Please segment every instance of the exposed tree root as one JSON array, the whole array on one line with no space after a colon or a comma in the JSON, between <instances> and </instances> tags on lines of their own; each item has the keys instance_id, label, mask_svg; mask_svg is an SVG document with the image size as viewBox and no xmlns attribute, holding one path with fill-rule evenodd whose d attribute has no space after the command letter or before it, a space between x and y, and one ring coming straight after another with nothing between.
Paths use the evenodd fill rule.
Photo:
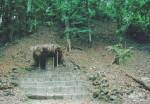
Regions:
<instances>
[{"instance_id":1,"label":"exposed tree root","mask_svg":"<svg viewBox=\"0 0 150 104\"><path fill-rule=\"evenodd\" d=\"M144 89L150 91L150 86L149 86L144 82L139 79L136 78L128 74L125 75L130 78L139 84L143 86Z\"/></svg>"}]
</instances>

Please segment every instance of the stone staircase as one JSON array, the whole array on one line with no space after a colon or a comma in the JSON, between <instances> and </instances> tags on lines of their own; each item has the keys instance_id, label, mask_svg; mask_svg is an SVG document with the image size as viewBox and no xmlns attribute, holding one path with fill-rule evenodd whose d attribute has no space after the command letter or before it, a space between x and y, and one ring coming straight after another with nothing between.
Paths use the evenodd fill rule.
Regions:
<instances>
[{"instance_id":1,"label":"stone staircase","mask_svg":"<svg viewBox=\"0 0 150 104\"><path fill-rule=\"evenodd\" d=\"M48 69L47 71L35 70L23 76L19 81L20 88L22 89L27 97L31 99L44 100L52 99L53 100L74 100L78 101L82 100L83 101L87 99L89 99L89 94L88 87L89 85L87 81L83 78L81 73L80 70L77 70L66 68L65 69L60 67L59 68L53 69Z\"/></svg>"}]
</instances>

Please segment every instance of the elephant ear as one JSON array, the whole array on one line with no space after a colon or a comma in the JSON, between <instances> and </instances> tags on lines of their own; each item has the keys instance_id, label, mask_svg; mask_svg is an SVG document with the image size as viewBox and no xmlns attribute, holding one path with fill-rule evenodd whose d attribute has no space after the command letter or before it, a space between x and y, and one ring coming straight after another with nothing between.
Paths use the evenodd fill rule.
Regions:
<instances>
[{"instance_id":1,"label":"elephant ear","mask_svg":"<svg viewBox=\"0 0 150 104\"><path fill-rule=\"evenodd\" d=\"M38 46L31 46L30 49L31 52L42 52L43 51L42 47L41 47L37 45Z\"/></svg>"},{"instance_id":2,"label":"elephant ear","mask_svg":"<svg viewBox=\"0 0 150 104\"><path fill-rule=\"evenodd\" d=\"M35 46L31 46L30 48L30 52L31 50L32 52L36 50L37 47Z\"/></svg>"},{"instance_id":3,"label":"elephant ear","mask_svg":"<svg viewBox=\"0 0 150 104\"><path fill-rule=\"evenodd\" d=\"M55 50L55 52L60 52L61 50L61 48L57 47Z\"/></svg>"},{"instance_id":4,"label":"elephant ear","mask_svg":"<svg viewBox=\"0 0 150 104\"><path fill-rule=\"evenodd\" d=\"M43 52L48 52L49 51L47 47L44 47L42 48Z\"/></svg>"},{"instance_id":5,"label":"elephant ear","mask_svg":"<svg viewBox=\"0 0 150 104\"><path fill-rule=\"evenodd\" d=\"M63 52L61 48L56 48L55 52L57 53L58 51L59 55L63 56L64 53Z\"/></svg>"}]
</instances>

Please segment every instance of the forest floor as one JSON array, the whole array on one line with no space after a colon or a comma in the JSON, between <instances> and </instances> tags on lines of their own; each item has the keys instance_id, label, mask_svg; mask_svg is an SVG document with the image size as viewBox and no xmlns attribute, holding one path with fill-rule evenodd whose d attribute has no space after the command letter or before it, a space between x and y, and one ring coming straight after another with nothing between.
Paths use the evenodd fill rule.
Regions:
<instances>
[{"instance_id":1,"label":"forest floor","mask_svg":"<svg viewBox=\"0 0 150 104\"><path fill-rule=\"evenodd\" d=\"M80 69L86 73L89 77L98 73L105 78L109 86L105 86L106 92L111 93L112 100L116 100L118 97L122 100L117 103L112 102L108 100L104 90L104 95L106 98L99 98L93 99L100 103L93 103L96 104L149 104L150 100L150 91L143 88L140 84L136 82L125 74L129 74L137 78L145 80L150 86L150 49L149 45L139 45L134 43L132 44L126 44L135 48L133 50L134 53L132 58L124 65L116 65L112 63L114 56L110 53L105 48L113 43L106 39L108 35L113 35L116 27L114 23L109 23L97 22L95 29L95 34L101 34L106 36L99 41L95 41L92 48L88 48L84 42L76 40L73 40L73 47L79 47L83 50L73 49L70 53L64 52L66 60L70 60L80 67ZM14 69L21 69L20 73L22 74L26 71L24 70L29 68L33 62L32 57L30 50L30 46L33 46L39 44L56 43L61 45L65 47L66 42L60 38L63 33L61 29L53 28L49 28L41 27L37 32L32 35L23 38L12 43L6 45L1 51L2 56L0 58L0 84L5 83L10 80L10 75ZM0 90L0 104L21 104L26 99L18 87L13 88L15 89ZM112 96L114 91L120 94L116 96ZM95 90L95 86L91 88L93 92ZM57 101L58 104L62 104L62 102ZM85 104L89 104L86 101ZM100 95L103 96L103 94ZM93 83L95 82L90 82Z\"/></svg>"}]
</instances>

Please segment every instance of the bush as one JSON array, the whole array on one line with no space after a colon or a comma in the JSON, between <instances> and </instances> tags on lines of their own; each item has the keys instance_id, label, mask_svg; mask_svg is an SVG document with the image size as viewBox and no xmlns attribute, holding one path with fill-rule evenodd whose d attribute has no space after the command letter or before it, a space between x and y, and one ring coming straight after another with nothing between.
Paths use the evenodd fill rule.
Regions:
<instances>
[{"instance_id":1,"label":"bush","mask_svg":"<svg viewBox=\"0 0 150 104\"><path fill-rule=\"evenodd\" d=\"M118 45L109 46L107 47L108 51L111 51L115 56L115 57L112 63L114 64L118 64L125 63L129 57L130 58L132 55L132 47L126 48L122 48L124 47L120 44L116 44Z\"/></svg>"},{"instance_id":2,"label":"bush","mask_svg":"<svg viewBox=\"0 0 150 104\"><path fill-rule=\"evenodd\" d=\"M125 34L127 37L132 39L136 41L136 42L143 43L148 42L149 41L149 37L147 31L146 33L146 29L144 29L144 26L139 23L131 23L127 28Z\"/></svg>"}]
</instances>

